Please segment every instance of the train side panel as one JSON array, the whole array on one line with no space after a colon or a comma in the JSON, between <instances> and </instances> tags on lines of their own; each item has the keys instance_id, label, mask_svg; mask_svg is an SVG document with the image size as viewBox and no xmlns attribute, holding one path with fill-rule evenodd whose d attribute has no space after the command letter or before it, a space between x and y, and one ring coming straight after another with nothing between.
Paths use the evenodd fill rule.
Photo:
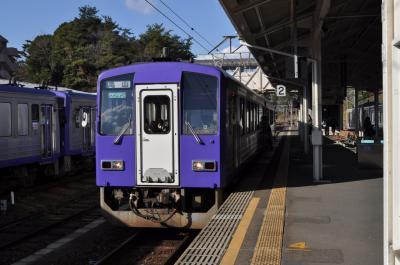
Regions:
<instances>
[{"instance_id":1,"label":"train side panel","mask_svg":"<svg viewBox=\"0 0 400 265\"><path fill-rule=\"evenodd\" d=\"M52 93L43 91L37 91L29 89L9 86L7 88L3 86L0 89L0 106L2 113L2 129L0 135L0 167L7 167L33 163L43 163L54 162L60 155L60 139L58 111L56 98Z\"/></svg>"},{"instance_id":2,"label":"train side panel","mask_svg":"<svg viewBox=\"0 0 400 265\"><path fill-rule=\"evenodd\" d=\"M67 135L69 141L68 150L68 154L73 154L88 155L94 153L95 143L95 122L96 100L96 96L90 96L75 94L70 96L70 106L68 110L67 108L69 122L68 126L69 130L69 135ZM85 127L82 126L83 119L87 119L87 123Z\"/></svg>"}]
</instances>

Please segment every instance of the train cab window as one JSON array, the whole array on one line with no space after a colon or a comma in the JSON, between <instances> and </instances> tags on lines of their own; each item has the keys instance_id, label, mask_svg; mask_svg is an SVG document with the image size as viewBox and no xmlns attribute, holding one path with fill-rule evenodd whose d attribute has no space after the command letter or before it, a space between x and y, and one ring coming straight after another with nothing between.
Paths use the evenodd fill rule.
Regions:
<instances>
[{"instance_id":1,"label":"train cab window","mask_svg":"<svg viewBox=\"0 0 400 265\"><path fill-rule=\"evenodd\" d=\"M126 75L118 76L101 81L100 124L100 134L105 135L119 135L123 130L123 135L129 135L133 134L133 123L134 125L133 116L133 106L134 102L133 89L133 74Z\"/></svg>"},{"instance_id":2,"label":"train cab window","mask_svg":"<svg viewBox=\"0 0 400 265\"><path fill-rule=\"evenodd\" d=\"M0 137L4 137L11 136L11 119L12 121L11 114L11 104L9 103L1 103L0 101L0 114L1 112L0 119L0 125L1 123L0 130Z\"/></svg>"},{"instance_id":3,"label":"train cab window","mask_svg":"<svg viewBox=\"0 0 400 265\"><path fill-rule=\"evenodd\" d=\"M145 133L150 134L168 134L170 131L170 98L167 96L146 96L144 99L144 129Z\"/></svg>"},{"instance_id":4,"label":"train cab window","mask_svg":"<svg viewBox=\"0 0 400 265\"><path fill-rule=\"evenodd\" d=\"M28 115L28 104L18 104L18 135L20 136L24 136L28 135L29 113Z\"/></svg>"},{"instance_id":5,"label":"train cab window","mask_svg":"<svg viewBox=\"0 0 400 265\"><path fill-rule=\"evenodd\" d=\"M183 130L183 134L191 134L188 124L190 124L196 133L201 134L217 134L218 130L218 124L217 93L218 81L216 77L210 76L208 75L184 72L182 82L183 108L183 121L182 126Z\"/></svg>"}]
</instances>

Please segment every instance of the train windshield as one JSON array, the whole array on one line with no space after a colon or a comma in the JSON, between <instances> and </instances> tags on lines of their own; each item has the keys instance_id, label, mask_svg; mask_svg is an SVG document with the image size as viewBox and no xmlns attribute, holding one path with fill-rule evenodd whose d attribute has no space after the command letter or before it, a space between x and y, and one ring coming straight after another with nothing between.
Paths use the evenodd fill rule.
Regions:
<instances>
[{"instance_id":1,"label":"train windshield","mask_svg":"<svg viewBox=\"0 0 400 265\"><path fill-rule=\"evenodd\" d=\"M124 128L128 128L122 133L125 135L129 135L133 134L133 125L128 123L133 123L133 82L132 84L133 75L123 75L125 76L114 77L110 79L103 80L101 84L101 102L100 131L101 135L119 135Z\"/></svg>"},{"instance_id":2,"label":"train windshield","mask_svg":"<svg viewBox=\"0 0 400 265\"><path fill-rule=\"evenodd\" d=\"M183 87L182 91L183 97L183 134L191 134L190 129L187 123L189 123L193 129L197 134L217 134L218 130L217 94L218 81L216 77L200 74L185 72L183 75Z\"/></svg>"}]
</instances>

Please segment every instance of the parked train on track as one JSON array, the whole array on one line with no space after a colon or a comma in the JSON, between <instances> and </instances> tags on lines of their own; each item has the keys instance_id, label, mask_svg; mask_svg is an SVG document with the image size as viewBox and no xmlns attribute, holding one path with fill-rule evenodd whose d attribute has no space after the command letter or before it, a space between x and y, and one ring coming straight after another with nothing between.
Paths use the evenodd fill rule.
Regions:
<instances>
[{"instance_id":1,"label":"parked train on track","mask_svg":"<svg viewBox=\"0 0 400 265\"><path fill-rule=\"evenodd\" d=\"M170 62L157 62L132 65L113 69L103 72L98 78L98 114L96 142L96 179L101 191L101 206L106 216L118 223L136 227L174 227L201 228L206 224L222 202L221 198L222 190L232 183L235 175L240 168L267 145L268 140L261 122L262 115L269 112L264 98L246 87L218 68L188 63Z\"/></svg>"},{"instance_id":2,"label":"parked train on track","mask_svg":"<svg viewBox=\"0 0 400 265\"><path fill-rule=\"evenodd\" d=\"M22 178L23 182L28 185L33 183L36 174L40 169L44 175L61 175L69 172L87 156L94 156L96 96L95 94L81 92L64 89L60 90L43 89L31 87L23 87L18 85L0 84L0 173L0 177Z\"/></svg>"}]
</instances>

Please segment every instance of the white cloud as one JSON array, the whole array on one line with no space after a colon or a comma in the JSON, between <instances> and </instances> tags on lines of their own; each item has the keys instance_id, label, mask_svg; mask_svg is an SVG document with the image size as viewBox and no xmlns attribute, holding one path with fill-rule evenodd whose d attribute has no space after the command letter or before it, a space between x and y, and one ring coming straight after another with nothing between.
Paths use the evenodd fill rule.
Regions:
<instances>
[{"instance_id":1,"label":"white cloud","mask_svg":"<svg viewBox=\"0 0 400 265\"><path fill-rule=\"evenodd\" d=\"M152 7L144 0L125 0L125 5L131 10L139 12L145 14L149 14L153 12L153 7Z\"/></svg>"}]
</instances>

